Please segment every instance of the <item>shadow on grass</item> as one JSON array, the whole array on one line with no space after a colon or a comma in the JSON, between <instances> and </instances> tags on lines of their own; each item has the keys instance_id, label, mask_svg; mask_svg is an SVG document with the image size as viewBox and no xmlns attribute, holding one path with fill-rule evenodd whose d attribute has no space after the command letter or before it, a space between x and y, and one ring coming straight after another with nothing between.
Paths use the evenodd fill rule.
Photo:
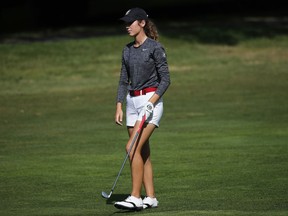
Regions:
<instances>
[{"instance_id":1,"label":"shadow on grass","mask_svg":"<svg viewBox=\"0 0 288 216\"><path fill-rule=\"evenodd\" d=\"M158 27L160 34L166 37L207 44L237 45L241 41L256 38L272 38L283 35L288 35L288 17L230 17L222 17L194 18L189 20L165 21L155 22ZM126 34L123 26L120 24L116 26L90 26L56 29L48 29L36 32L16 33L8 35L0 35L0 43L21 43L40 42L71 39L78 39L105 36L122 35Z\"/></svg>"},{"instance_id":2,"label":"shadow on grass","mask_svg":"<svg viewBox=\"0 0 288 216\"><path fill-rule=\"evenodd\" d=\"M111 205L113 205L116 201L120 201L125 199L130 195L126 194L112 194L110 198L108 200L107 198L106 204Z\"/></svg>"}]
</instances>

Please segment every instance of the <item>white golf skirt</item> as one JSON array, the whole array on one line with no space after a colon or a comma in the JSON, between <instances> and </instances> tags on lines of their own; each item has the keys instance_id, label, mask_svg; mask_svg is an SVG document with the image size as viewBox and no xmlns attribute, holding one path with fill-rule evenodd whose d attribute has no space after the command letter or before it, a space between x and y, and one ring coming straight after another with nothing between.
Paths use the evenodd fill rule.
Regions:
<instances>
[{"instance_id":1,"label":"white golf skirt","mask_svg":"<svg viewBox=\"0 0 288 216\"><path fill-rule=\"evenodd\" d=\"M129 127L134 127L135 124L137 120L141 121L142 120L142 116L140 116L140 113L144 106L152 96L155 92L149 92L144 95L136 96L131 96L129 93L126 98L126 125ZM151 123L158 127L163 113L163 100L161 97L155 105L154 103L154 109L152 115L151 114L146 122Z\"/></svg>"}]
</instances>

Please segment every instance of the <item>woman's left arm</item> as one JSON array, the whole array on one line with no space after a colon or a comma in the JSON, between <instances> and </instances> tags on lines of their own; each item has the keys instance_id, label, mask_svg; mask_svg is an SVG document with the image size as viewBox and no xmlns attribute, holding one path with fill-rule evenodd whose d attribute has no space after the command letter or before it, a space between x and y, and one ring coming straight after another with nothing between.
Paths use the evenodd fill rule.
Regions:
<instances>
[{"instance_id":1,"label":"woman's left arm","mask_svg":"<svg viewBox=\"0 0 288 216\"><path fill-rule=\"evenodd\" d=\"M162 46L157 46L159 47L156 47L153 54L154 54L155 66L158 74L159 80L159 84L157 89L153 96L148 100L154 104L161 98L168 88L171 82L170 79L169 66L168 68L167 58L165 50Z\"/></svg>"}]
</instances>

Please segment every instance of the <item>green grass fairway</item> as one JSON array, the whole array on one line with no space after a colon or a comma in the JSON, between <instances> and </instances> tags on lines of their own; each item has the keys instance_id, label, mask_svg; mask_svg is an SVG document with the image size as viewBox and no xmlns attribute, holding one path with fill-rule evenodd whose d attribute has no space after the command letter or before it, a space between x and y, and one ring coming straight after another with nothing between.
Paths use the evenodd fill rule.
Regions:
<instances>
[{"instance_id":1,"label":"green grass fairway","mask_svg":"<svg viewBox=\"0 0 288 216\"><path fill-rule=\"evenodd\" d=\"M124 34L77 39L28 43L0 44L0 216L7 216L96 216L112 215L199 216L284 216L288 215L288 36L284 34L247 36L236 29L223 29L223 35L232 38L233 44L221 41L201 40L214 29L198 29L188 35L180 34L176 37L172 32L164 31L160 38L167 51L171 74L171 85L164 97L165 109L160 128L156 130L151 140L156 192L159 202L159 208L130 213L119 211L113 207L113 201L125 198L130 191L130 179L129 164L127 163L110 200L106 200L101 197L101 191L109 192L125 156L124 146L127 140L126 127L115 126L114 119L116 90L118 82L122 47L131 39Z\"/></svg>"}]
</instances>

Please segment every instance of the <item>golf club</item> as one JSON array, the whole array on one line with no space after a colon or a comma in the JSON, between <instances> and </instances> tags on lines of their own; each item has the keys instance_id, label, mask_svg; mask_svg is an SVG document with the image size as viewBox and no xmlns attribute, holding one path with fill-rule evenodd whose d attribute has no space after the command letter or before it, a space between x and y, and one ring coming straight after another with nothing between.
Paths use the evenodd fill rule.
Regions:
<instances>
[{"instance_id":1,"label":"golf club","mask_svg":"<svg viewBox=\"0 0 288 216\"><path fill-rule=\"evenodd\" d=\"M134 136L131 144L124 160L120 169L116 178L109 194L105 193L107 192L102 191L102 194L101 194L103 198L109 199L111 196L113 192L119 177L120 177L120 175L129 156L134 145L134 144L136 141L141 131L143 126L146 119L146 115L144 114L142 118L142 120L137 131L136 132L135 136Z\"/></svg>"}]
</instances>

